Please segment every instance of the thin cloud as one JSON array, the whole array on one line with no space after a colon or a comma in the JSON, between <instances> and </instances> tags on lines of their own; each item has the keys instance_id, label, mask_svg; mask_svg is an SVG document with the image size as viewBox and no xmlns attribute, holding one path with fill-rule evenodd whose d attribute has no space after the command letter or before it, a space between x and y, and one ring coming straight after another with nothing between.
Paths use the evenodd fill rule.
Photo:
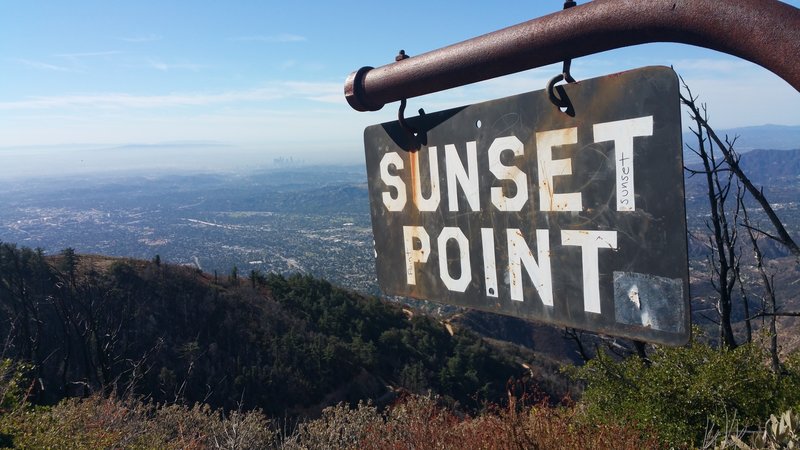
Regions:
<instances>
[{"instance_id":1,"label":"thin cloud","mask_svg":"<svg viewBox=\"0 0 800 450\"><path fill-rule=\"evenodd\" d=\"M121 51L114 50L110 51L85 52L71 53L65 53L52 55L55 57L70 59L77 59L109 56L116 55L122 53Z\"/></svg>"},{"instance_id":2,"label":"thin cloud","mask_svg":"<svg viewBox=\"0 0 800 450\"><path fill-rule=\"evenodd\" d=\"M284 81L278 81L264 87L215 93L174 93L162 95L135 95L123 93L79 94L70 95L33 97L22 100L6 102L0 102L0 110L39 110L71 108L118 109L135 109L201 106L250 102L266 102L287 99L295 99L326 103L341 103L340 83L311 83Z\"/></svg>"},{"instance_id":3,"label":"thin cloud","mask_svg":"<svg viewBox=\"0 0 800 450\"><path fill-rule=\"evenodd\" d=\"M41 70L55 71L60 72L74 72L74 70L68 67L61 66L43 62L25 59L16 59L15 61L26 66Z\"/></svg>"},{"instance_id":4,"label":"thin cloud","mask_svg":"<svg viewBox=\"0 0 800 450\"><path fill-rule=\"evenodd\" d=\"M161 61L155 60L149 60L148 63L149 67L154 68L161 71L180 70L186 70L197 71L203 69L208 68L208 66L200 64L188 63L165 63Z\"/></svg>"},{"instance_id":5,"label":"thin cloud","mask_svg":"<svg viewBox=\"0 0 800 450\"><path fill-rule=\"evenodd\" d=\"M246 42L255 42L278 43L305 42L308 39L304 36L294 34L282 33L282 34L266 36L262 35L246 36L242 36L230 38L231 41Z\"/></svg>"},{"instance_id":6,"label":"thin cloud","mask_svg":"<svg viewBox=\"0 0 800 450\"><path fill-rule=\"evenodd\" d=\"M122 37L117 39L127 42L134 43L141 43L157 41L161 40L162 36L154 34L147 35L143 35L130 37Z\"/></svg>"},{"instance_id":7,"label":"thin cloud","mask_svg":"<svg viewBox=\"0 0 800 450\"><path fill-rule=\"evenodd\" d=\"M308 72L318 72L325 69L327 67L323 64L318 62L300 61L294 59L290 59L277 64L276 67L281 70L286 70L293 69L300 70Z\"/></svg>"},{"instance_id":8,"label":"thin cloud","mask_svg":"<svg viewBox=\"0 0 800 450\"><path fill-rule=\"evenodd\" d=\"M328 93L330 94L311 96L307 97L308 100L312 100L317 102L326 103L346 105L346 101L344 97L341 93L337 92L338 93Z\"/></svg>"},{"instance_id":9,"label":"thin cloud","mask_svg":"<svg viewBox=\"0 0 800 450\"><path fill-rule=\"evenodd\" d=\"M719 76L741 76L744 71L751 71L758 68L756 65L747 61L738 59L685 59L669 61L675 70L680 73L693 72L699 74L706 74L710 77Z\"/></svg>"},{"instance_id":10,"label":"thin cloud","mask_svg":"<svg viewBox=\"0 0 800 450\"><path fill-rule=\"evenodd\" d=\"M341 92L341 83L301 82L291 81L281 83L284 89L294 97L300 97L307 100L311 100L316 102L329 103L343 103L344 98Z\"/></svg>"}]
</instances>

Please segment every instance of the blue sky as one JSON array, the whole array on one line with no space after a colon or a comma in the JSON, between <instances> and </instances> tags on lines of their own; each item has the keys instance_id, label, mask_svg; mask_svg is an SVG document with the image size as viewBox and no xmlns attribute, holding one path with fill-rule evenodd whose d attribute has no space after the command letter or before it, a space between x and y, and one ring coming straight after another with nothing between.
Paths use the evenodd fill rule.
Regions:
<instances>
[{"instance_id":1,"label":"blue sky","mask_svg":"<svg viewBox=\"0 0 800 450\"><path fill-rule=\"evenodd\" d=\"M94 147L179 142L216 142L247 150L252 164L271 161L273 155L295 155L301 159L363 161L363 127L393 119L397 105L389 105L377 113L358 113L348 107L342 95L343 80L350 72L364 65L378 66L392 61L400 47L414 55L557 11L563 1L444 2L408 0L402 2L310 1L93 1L47 2L6 0L0 3L0 149L40 146ZM575 78L588 78L646 65L673 65L708 105L712 121L718 128L766 124L800 125L800 94L779 78L754 64L719 53L683 45L652 44L580 58L572 63ZM551 66L410 100L411 112L421 107L431 111L540 89L560 68ZM800 0L786 2L800 7Z\"/></svg>"}]
</instances>

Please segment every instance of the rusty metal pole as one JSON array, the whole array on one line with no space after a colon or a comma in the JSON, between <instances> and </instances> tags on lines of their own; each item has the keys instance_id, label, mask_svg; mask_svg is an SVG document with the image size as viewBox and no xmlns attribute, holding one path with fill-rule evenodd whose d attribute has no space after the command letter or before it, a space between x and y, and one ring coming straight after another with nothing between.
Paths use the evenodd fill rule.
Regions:
<instances>
[{"instance_id":1,"label":"rusty metal pole","mask_svg":"<svg viewBox=\"0 0 800 450\"><path fill-rule=\"evenodd\" d=\"M422 95L612 49L653 42L677 42L712 49L740 57L765 67L800 91L800 9L775 0L595 0L588 3L377 68L363 67L349 76L344 85L345 96L349 104L358 111L377 111L387 103Z\"/></svg>"}]
</instances>

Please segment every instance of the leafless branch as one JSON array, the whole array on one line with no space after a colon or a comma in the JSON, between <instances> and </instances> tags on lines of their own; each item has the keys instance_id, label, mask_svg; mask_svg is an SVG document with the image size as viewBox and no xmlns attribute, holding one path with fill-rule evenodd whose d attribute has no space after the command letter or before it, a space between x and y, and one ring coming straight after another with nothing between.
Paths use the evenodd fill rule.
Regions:
<instances>
[{"instance_id":1,"label":"leafless branch","mask_svg":"<svg viewBox=\"0 0 800 450\"><path fill-rule=\"evenodd\" d=\"M692 96L691 92L684 81L683 86L688 93L688 98L680 94L681 102L690 109L690 116L697 124L699 130L704 129L707 135L723 154L724 159L732 173L736 176L751 195L759 204L766 214L776 231L778 237L777 241L789 249L795 256L800 257L800 248L790 235L766 198L761 188L757 188L742 170L739 164L739 156L733 148L736 138L729 140L726 136L726 142L722 141L708 123L705 105L699 108L696 103L696 97ZM701 131L695 135L702 135Z\"/></svg>"}]
</instances>

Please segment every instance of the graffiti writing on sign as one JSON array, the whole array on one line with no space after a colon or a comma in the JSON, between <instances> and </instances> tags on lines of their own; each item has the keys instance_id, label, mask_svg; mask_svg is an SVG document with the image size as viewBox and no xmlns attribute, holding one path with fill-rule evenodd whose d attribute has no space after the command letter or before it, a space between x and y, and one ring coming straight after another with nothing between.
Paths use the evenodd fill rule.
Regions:
<instances>
[{"instance_id":1,"label":"graffiti writing on sign","mask_svg":"<svg viewBox=\"0 0 800 450\"><path fill-rule=\"evenodd\" d=\"M688 289L679 112L676 76L667 68L647 68L606 79L587 80L567 90L576 113L572 118L551 105L542 91L421 116L414 122L424 143L418 150L407 150L410 137L396 122L370 127L364 132L379 283L386 293L411 296L603 332L667 343L680 343L688 337ZM637 82L647 89L635 90ZM666 95L662 103L652 100Z\"/></svg>"}]
</instances>

